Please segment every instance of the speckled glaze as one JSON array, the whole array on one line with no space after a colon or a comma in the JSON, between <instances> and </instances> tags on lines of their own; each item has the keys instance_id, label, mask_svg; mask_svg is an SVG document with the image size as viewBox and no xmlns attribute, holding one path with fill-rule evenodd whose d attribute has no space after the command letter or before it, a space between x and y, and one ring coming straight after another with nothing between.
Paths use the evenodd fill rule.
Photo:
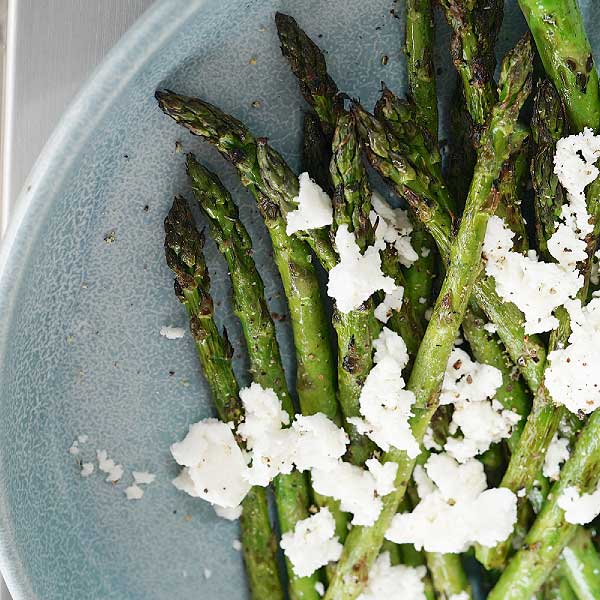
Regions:
<instances>
[{"instance_id":1,"label":"speckled glaze","mask_svg":"<svg viewBox=\"0 0 600 600\"><path fill-rule=\"evenodd\" d=\"M217 518L209 506L177 492L170 482L176 473L168 446L186 432L189 423L211 414L210 400L198 369L191 337L170 341L158 335L162 325L185 325L184 312L172 293L171 276L162 257L162 222L175 192L190 194L184 171L184 155L174 152L177 140L220 173L240 204L242 217L253 236L258 264L265 279L272 311L286 312L264 230L251 199L240 187L233 172L216 153L169 120L156 107L152 92L160 86L207 98L247 122L257 134L265 135L297 167L302 103L295 82L279 52L272 16L276 9L290 12L327 50L331 72L341 88L372 106L381 80L401 93L405 80L401 51L402 21L390 14L391 0L271 1L245 0L159 0L115 48L68 111L37 164L23 192L0 257L0 564L15 600L152 600L181 599L234 600L246 598L241 557L231 544L237 536L236 525ZM236 367L241 383L248 383L239 330L230 310L225 264L210 242L207 248L219 321L226 325L236 350ZM87 434L90 442L81 445L84 462L102 448L127 469L122 482L112 487L98 473L81 479L76 459L66 451L78 434ZM123 498L133 469L153 471L158 476L139 503ZM452 91L452 71L445 52L447 33L439 39L442 101L446 103ZM525 26L512 2L500 46L511 45ZM283 352L291 371L290 335L285 323L278 325ZM589 31L598 35L600 14L595 14Z\"/></svg>"}]
</instances>

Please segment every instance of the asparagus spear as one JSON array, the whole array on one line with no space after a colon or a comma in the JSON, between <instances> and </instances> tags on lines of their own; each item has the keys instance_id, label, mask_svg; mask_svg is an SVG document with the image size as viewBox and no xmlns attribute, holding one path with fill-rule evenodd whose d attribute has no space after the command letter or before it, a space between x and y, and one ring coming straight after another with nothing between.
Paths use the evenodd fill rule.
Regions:
<instances>
[{"instance_id":1,"label":"asparagus spear","mask_svg":"<svg viewBox=\"0 0 600 600\"><path fill-rule=\"evenodd\" d=\"M411 426L416 439L420 441L436 408L440 389L448 359L480 267L482 245L489 216L494 208L492 190L494 181L510 151L510 140L520 109L530 91L532 54L528 38L524 38L504 59L500 82L499 103L494 107L490 124L484 133L478 154L479 158L464 214L455 241L452 245L451 256L446 275L428 327L417 355L407 388L415 393L416 401L414 405ZM359 595L366 582L369 570L381 546L385 534L403 496L415 461L397 449L391 449L384 457L384 461L395 461L398 465L395 491L383 498L383 509L374 527L354 527L348 537L334 577L325 596L327 600L353 600Z\"/></svg>"},{"instance_id":2,"label":"asparagus spear","mask_svg":"<svg viewBox=\"0 0 600 600\"><path fill-rule=\"evenodd\" d=\"M575 129L579 131L586 127L590 127L595 130L600 126L600 100L598 80L590 45L583 26L583 21L576 0L519 0L519 4L531 31L545 70L561 95L569 118Z\"/></svg>"},{"instance_id":3,"label":"asparagus spear","mask_svg":"<svg viewBox=\"0 0 600 600\"><path fill-rule=\"evenodd\" d=\"M440 254L446 263L449 259L453 225L450 218L446 212L437 202L430 188L428 177L417 171L410 162L402 153L402 148L393 134L384 127L382 123L357 105L355 109L360 134L365 145L368 158L371 164L394 188L399 194L407 199L415 215L425 226L436 242ZM536 390L541 382L545 357L545 348L538 336L525 336L523 315L515 305L503 302L496 292L493 279L481 275L474 286L472 304L482 310L491 322L497 326L499 335L513 361L519 368L526 382L532 390Z\"/></svg>"},{"instance_id":4,"label":"asparagus spear","mask_svg":"<svg viewBox=\"0 0 600 600\"><path fill-rule=\"evenodd\" d=\"M293 421L295 412L286 381L273 321L265 298L263 282L252 257L252 244L249 234L239 219L238 210L229 193L216 175L195 160L190 153L187 158L187 169L195 196L209 223L212 236L227 262L232 285L232 298L234 311L242 326L250 361L250 370L253 380L264 387L273 389L281 401L283 408ZM274 483L280 527L283 533L294 529L296 522L309 517L310 491L304 474L294 471L288 475L277 477ZM316 598L315 583L319 580L315 577L297 578L288 566L291 596L295 598ZM348 518L339 508L339 503L330 498L318 496L315 500L319 506L327 506L336 520L336 530L342 540L346 535Z\"/></svg>"},{"instance_id":5,"label":"asparagus spear","mask_svg":"<svg viewBox=\"0 0 600 600\"><path fill-rule=\"evenodd\" d=\"M308 172L311 178L332 198L334 192L330 174L329 167L331 160L331 138L325 135L321 128L321 125L317 115L312 112L306 112L304 117L303 130L302 157L302 172Z\"/></svg>"},{"instance_id":6,"label":"asparagus spear","mask_svg":"<svg viewBox=\"0 0 600 600\"><path fill-rule=\"evenodd\" d=\"M547 499L525 539L524 545L510 561L489 596L489 600L512 600L528 598L538 590L557 564L565 547L571 542L577 532L577 526L567 522L564 517L564 512L558 505L558 500L567 487L576 486L584 493L588 493L596 489L600 480L600 411L595 411L589 418L581 432L571 456L562 467L560 478L552 487Z\"/></svg>"},{"instance_id":7,"label":"asparagus spear","mask_svg":"<svg viewBox=\"0 0 600 600\"><path fill-rule=\"evenodd\" d=\"M573 539L569 545L564 549L560 563L561 569L579 600L592 600L600 597L600 558L594 546L590 532L582 527L578 527Z\"/></svg>"},{"instance_id":8,"label":"asparagus spear","mask_svg":"<svg viewBox=\"0 0 600 600\"><path fill-rule=\"evenodd\" d=\"M238 394L239 390L231 364L231 348L226 338L220 334L213 319L213 303L208 290L209 282L208 272L202 252L204 239L194 226L193 219L186 202L182 197L176 197L169 213L165 220L165 249L167 265L175 272L175 293L187 310L190 320L190 327L204 375L211 390L218 415L225 422L239 423L243 416L243 408ZM270 524L265 488L253 487L242 503L241 527L243 552L252 598L259 600L266 598L283 599L284 595L279 578L276 555L277 542Z\"/></svg>"},{"instance_id":9,"label":"asparagus spear","mask_svg":"<svg viewBox=\"0 0 600 600\"><path fill-rule=\"evenodd\" d=\"M565 576L562 569L558 569L545 583L541 593L541 597L544 600L578 600L578 599ZM540 594L538 593L532 597L532 600L536 598L540 598Z\"/></svg>"},{"instance_id":10,"label":"asparagus spear","mask_svg":"<svg viewBox=\"0 0 600 600\"><path fill-rule=\"evenodd\" d=\"M266 193L265 184L257 161L257 142L243 124L208 103L169 92L157 92L156 96L163 111L190 130L193 134L201 136L214 145L237 169L243 184L250 190L257 202L270 235L273 247L274 258L280 273L288 303L298 366L297 377L297 387L302 413L307 414L322 412L338 423L340 418L336 396L333 360L329 344L327 321L315 271L308 247L299 239L287 236L285 232L286 222L279 208Z\"/></svg>"},{"instance_id":11,"label":"asparagus spear","mask_svg":"<svg viewBox=\"0 0 600 600\"><path fill-rule=\"evenodd\" d=\"M406 7L406 34L405 49L407 64L409 87L412 99L416 107L417 117L416 122L422 127L429 132L432 139L437 140L438 130L438 122L437 99L435 79L435 69L433 61L434 33L433 13L431 0L407 0Z\"/></svg>"},{"instance_id":12,"label":"asparagus spear","mask_svg":"<svg viewBox=\"0 0 600 600\"><path fill-rule=\"evenodd\" d=\"M319 118L326 136L332 137L339 114L343 111L343 99L338 93L338 89L335 83L328 73L325 59L321 50L298 25L294 18L278 11L275 16L276 25L281 45L281 49L299 83L300 89L305 100L315 111Z\"/></svg>"}]
</instances>

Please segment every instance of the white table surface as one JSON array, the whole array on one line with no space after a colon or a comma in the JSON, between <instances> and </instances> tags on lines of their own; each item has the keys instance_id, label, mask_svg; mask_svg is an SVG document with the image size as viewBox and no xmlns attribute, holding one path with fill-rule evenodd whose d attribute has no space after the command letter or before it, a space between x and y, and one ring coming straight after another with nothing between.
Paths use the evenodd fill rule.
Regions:
<instances>
[{"instance_id":1,"label":"white table surface","mask_svg":"<svg viewBox=\"0 0 600 600\"><path fill-rule=\"evenodd\" d=\"M61 115L82 85L107 52L146 8L152 4L152 0L0 0L0 60L5 74L2 127L2 166L0 216L0 234L4 231L20 191L30 170ZM0 600L11 600L6 589L0 589Z\"/></svg>"}]
</instances>

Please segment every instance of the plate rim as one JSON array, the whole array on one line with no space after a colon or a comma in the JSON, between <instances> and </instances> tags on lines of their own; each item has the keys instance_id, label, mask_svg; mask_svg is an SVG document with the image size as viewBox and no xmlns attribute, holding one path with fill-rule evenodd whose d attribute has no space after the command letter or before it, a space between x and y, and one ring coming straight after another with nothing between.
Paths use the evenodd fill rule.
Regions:
<instances>
[{"instance_id":1,"label":"plate rim","mask_svg":"<svg viewBox=\"0 0 600 600\"><path fill-rule=\"evenodd\" d=\"M27 256L32 244L31 230L40 225L45 211L56 199L56 192L67 175L78 152L93 134L96 125L129 82L169 40L192 15L206 4L208 0L156 0L124 34L90 75L62 115L31 170L19 194L5 234L0 245L0 348L0 361L5 354L8 343L7 335L1 335L6 331L13 302L22 260ZM20 552L13 542L11 510L4 496L0 493L0 571L14 600L34 600L37 596L20 561ZM160 30L160 35L148 36L147 31ZM3 465L0 460L0 480L2 476Z\"/></svg>"}]
</instances>

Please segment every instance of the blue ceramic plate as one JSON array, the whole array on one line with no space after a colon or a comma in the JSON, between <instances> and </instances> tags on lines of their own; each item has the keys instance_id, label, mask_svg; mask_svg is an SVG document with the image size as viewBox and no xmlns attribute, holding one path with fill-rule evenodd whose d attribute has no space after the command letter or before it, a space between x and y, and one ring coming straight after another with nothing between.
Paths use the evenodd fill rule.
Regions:
<instances>
[{"instance_id":1,"label":"blue ceramic plate","mask_svg":"<svg viewBox=\"0 0 600 600\"><path fill-rule=\"evenodd\" d=\"M246 598L241 557L232 546L237 526L217 518L209 506L177 492L170 482L176 473L168 445L183 435L189 423L210 415L210 404L189 336L171 342L158 334L163 325L185 325L184 312L172 293L171 276L163 261L162 221L175 192L189 193L181 153L175 153L176 140L222 174L240 204L243 219L254 237L257 260L266 281L272 310L285 313L264 230L250 197L241 189L232 170L211 150L160 113L152 94L162 86L209 99L248 123L254 131L267 137L297 168L300 121L304 106L288 68L280 55L272 18L276 9L292 13L326 50L332 73L341 88L372 106L382 79L398 92L403 91L402 20L390 12L392 5L401 15L403 7L388 0L276 1L239 0L160 0L113 51L66 114L32 173L0 255L0 565L16 600L139 600L191 599L232 600ZM211 243L207 249L220 323L226 323L236 350L236 366L242 384L248 381L238 330L228 302L226 268ZM82 479L75 457L66 452L78 434L90 436L79 457L92 460L96 449L104 449L126 469L122 483L111 486L98 473ZM126 501L123 490L130 483L132 469L153 471L158 477L139 502ZM446 56L447 36L440 36L440 86L447 100L452 90L452 70ZM512 2L500 46L506 49L524 29ZM279 339L291 371L289 331L282 324Z\"/></svg>"}]
</instances>

